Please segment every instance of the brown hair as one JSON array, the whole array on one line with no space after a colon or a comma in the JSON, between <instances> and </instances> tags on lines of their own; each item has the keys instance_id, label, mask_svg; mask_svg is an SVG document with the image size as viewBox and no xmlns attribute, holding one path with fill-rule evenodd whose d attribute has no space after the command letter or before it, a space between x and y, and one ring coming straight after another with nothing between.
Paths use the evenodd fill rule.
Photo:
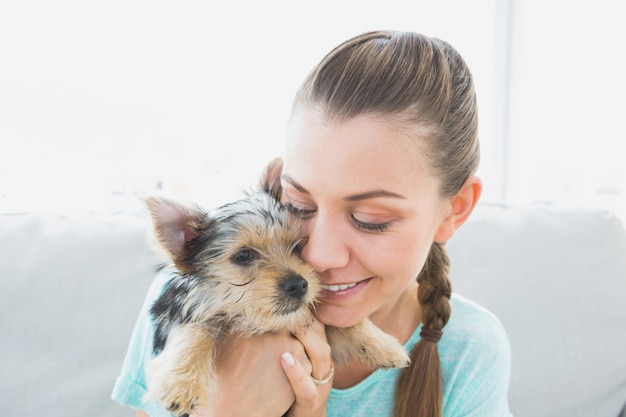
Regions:
<instances>
[{"instance_id":1,"label":"brown hair","mask_svg":"<svg viewBox=\"0 0 626 417\"><path fill-rule=\"evenodd\" d=\"M390 118L402 127L409 128L425 141L429 167L440 180L440 194L445 197L452 197L458 193L468 178L476 171L479 161L479 150L477 130L477 106L471 73L459 53L446 42L411 32L380 31L362 34L343 43L330 52L306 78L295 98L294 109L311 107L321 109L328 118L348 119L365 113ZM442 375L436 341L422 338L411 352L412 365L402 372L397 386L395 417L442 417ZM451 288L449 277L449 261L444 244L433 242L425 264L417 278L423 330L433 333L440 332L449 319Z\"/></svg>"}]
</instances>

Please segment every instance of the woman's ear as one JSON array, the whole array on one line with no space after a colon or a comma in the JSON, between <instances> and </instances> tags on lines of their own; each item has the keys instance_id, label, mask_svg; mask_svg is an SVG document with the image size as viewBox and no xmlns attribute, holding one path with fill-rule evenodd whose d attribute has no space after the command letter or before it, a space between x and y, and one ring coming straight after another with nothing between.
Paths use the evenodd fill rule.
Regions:
<instances>
[{"instance_id":1,"label":"woman's ear","mask_svg":"<svg viewBox=\"0 0 626 417\"><path fill-rule=\"evenodd\" d=\"M441 243L447 242L469 217L473 211L482 193L482 182L478 176L470 176L466 181L459 192L449 202L450 205L449 212L440 225L435 235L434 241Z\"/></svg>"}]
</instances>

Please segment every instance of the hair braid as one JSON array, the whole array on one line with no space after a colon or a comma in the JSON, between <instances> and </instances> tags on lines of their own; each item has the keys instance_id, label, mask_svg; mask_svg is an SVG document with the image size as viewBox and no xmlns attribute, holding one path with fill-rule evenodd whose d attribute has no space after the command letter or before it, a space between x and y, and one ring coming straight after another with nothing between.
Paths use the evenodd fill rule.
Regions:
<instances>
[{"instance_id":1,"label":"hair braid","mask_svg":"<svg viewBox=\"0 0 626 417\"><path fill-rule=\"evenodd\" d=\"M421 314L423 327L427 329L438 330L442 330L449 318L450 314L450 310L449 299L451 295L451 283L449 279L449 271L450 263L444 243L440 243L434 242L430 250L425 264L417 279L419 284L418 293L418 299L422 308Z\"/></svg>"},{"instance_id":2,"label":"hair braid","mask_svg":"<svg viewBox=\"0 0 626 417\"><path fill-rule=\"evenodd\" d=\"M398 385L396 403L395 416L441 417L442 409L442 377L437 344L423 338L417 344L411 352L412 365L402 372ZM450 313L449 299L452 291L449 276L449 260L444 243L434 242L431 248L424 266L417 279L419 284L418 293L418 299L421 305L421 316L423 328L427 330L441 331L449 319Z\"/></svg>"}]
</instances>

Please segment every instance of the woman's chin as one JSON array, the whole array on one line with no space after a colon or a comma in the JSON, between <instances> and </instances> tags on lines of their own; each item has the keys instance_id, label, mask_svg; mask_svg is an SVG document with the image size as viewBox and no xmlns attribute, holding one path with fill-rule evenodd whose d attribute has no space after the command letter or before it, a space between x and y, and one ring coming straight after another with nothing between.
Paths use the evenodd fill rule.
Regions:
<instances>
[{"instance_id":1,"label":"woman's chin","mask_svg":"<svg viewBox=\"0 0 626 417\"><path fill-rule=\"evenodd\" d=\"M356 317L353 311L340 309L341 308L334 308L330 306L318 305L315 314L320 321L326 325L341 328L345 328L353 326L361 321L366 317Z\"/></svg>"}]
</instances>

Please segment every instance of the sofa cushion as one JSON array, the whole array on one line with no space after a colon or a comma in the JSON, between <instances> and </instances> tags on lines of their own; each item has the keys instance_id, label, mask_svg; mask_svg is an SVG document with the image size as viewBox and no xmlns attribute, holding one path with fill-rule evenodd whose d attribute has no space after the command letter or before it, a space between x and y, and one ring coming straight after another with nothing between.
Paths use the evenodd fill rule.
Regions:
<instances>
[{"instance_id":1,"label":"sofa cushion","mask_svg":"<svg viewBox=\"0 0 626 417\"><path fill-rule=\"evenodd\" d=\"M4 405L2 415L12 417L23 416L73 417L95 416L108 417L132 416L135 412L110 401L111 389L119 372L134 323L151 280L156 262L144 240L146 224L143 218L120 216L64 216L33 214L0 216L0 358L0 403Z\"/></svg>"},{"instance_id":2,"label":"sofa cushion","mask_svg":"<svg viewBox=\"0 0 626 417\"><path fill-rule=\"evenodd\" d=\"M607 212L596 210L561 209L554 207L511 208L479 205L470 222L463 226L448 244L452 263L452 278L454 289L490 309L500 318L509 335L512 347L512 377L510 389L510 405L513 415L527 417L617 417L626 403L626 234L620 220Z\"/></svg>"},{"instance_id":3,"label":"sofa cushion","mask_svg":"<svg viewBox=\"0 0 626 417\"><path fill-rule=\"evenodd\" d=\"M563 209L547 207L510 208L482 205L449 243L454 290L492 309L502 321L510 337L513 357L510 402L514 415L522 417L617 417L626 402L626 233L615 216L600 211ZM130 335L159 260L152 255L144 237L150 222L144 217L95 215L71 216L27 214L0 216L0 399L5 417L34 417L133 416L135 412L110 401L111 389L120 370Z\"/></svg>"}]
</instances>

